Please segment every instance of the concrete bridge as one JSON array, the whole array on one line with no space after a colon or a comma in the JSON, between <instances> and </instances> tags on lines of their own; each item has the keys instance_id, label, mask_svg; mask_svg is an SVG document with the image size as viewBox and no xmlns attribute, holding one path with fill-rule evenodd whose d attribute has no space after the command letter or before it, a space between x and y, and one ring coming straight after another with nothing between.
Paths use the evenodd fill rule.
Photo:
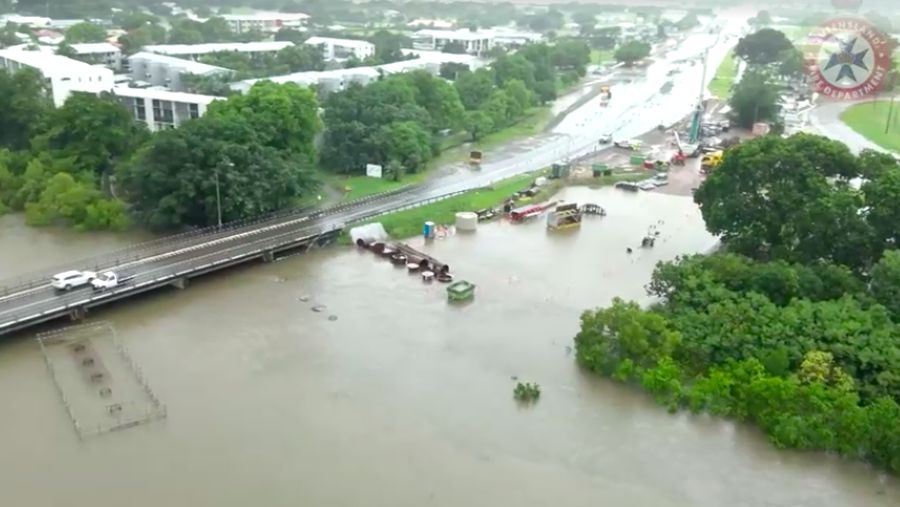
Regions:
<instances>
[{"instance_id":1,"label":"concrete bridge","mask_svg":"<svg viewBox=\"0 0 900 507\"><path fill-rule=\"evenodd\" d=\"M425 185L407 187L344 204L324 209L309 208L292 210L167 237L135 245L122 250L0 282L0 336L59 318L81 319L93 308L167 286L186 287L190 279L229 267L253 261L270 262L281 256L320 247L333 241L347 224L371 218L390 211L414 207L462 193L463 189L450 192ZM49 285L53 274L68 270L115 271L134 275L133 279L114 289L99 291L83 288L59 294Z\"/></svg>"}]
</instances>

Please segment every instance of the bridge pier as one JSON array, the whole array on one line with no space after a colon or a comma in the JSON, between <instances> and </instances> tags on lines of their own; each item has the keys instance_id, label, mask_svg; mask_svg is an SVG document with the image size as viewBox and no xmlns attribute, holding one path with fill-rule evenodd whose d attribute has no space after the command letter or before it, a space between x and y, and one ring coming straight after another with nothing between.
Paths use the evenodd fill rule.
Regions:
<instances>
[{"instance_id":1,"label":"bridge pier","mask_svg":"<svg viewBox=\"0 0 900 507\"><path fill-rule=\"evenodd\" d=\"M267 250L263 252L262 259L264 263L270 263L274 261L275 259L273 250Z\"/></svg>"},{"instance_id":2,"label":"bridge pier","mask_svg":"<svg viewBox=\"0 0 900 507\"><path fill-rule=\"evenodd\" d=\"M172 283L172 285L178 289L182 290L187 288L189 284L189 279L186 277L176 278Z\"/></svg>"},{"instance_id":3,"label":"bridge pier","mask_svg":"<svg viewBox=\"0 0 900 507\"><path fill-rule=\"evenodd\" d=\"M69 310L69 316L71 321L78 321L82 320L86 317L88 309L84 307L77 307Z\"/></svg>"}]
</instances>

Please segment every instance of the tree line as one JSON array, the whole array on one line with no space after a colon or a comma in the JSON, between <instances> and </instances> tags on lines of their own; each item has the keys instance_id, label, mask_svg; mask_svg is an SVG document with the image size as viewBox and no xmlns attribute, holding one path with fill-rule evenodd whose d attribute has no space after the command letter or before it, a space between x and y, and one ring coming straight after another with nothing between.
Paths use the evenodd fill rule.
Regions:
<instances>
[{"instance_id":1,"label":"tree line","mask_svg":"<svg viewBox=\"0 0 900 507\"><path fill-rule=\"evenodd\" d=\"M854 156L842 143L800 133L787 139L769 135L729 149L723 162L694 194L710 232L721 236L724 249L711 255L696 255L658 264L646 292L661 301L647 309L616 299L610 307L584 312L575 342L578 362L593 372L642 387L672 411L684 408L755 423L780 447L834 452L870 462L900 474L900 341L900 252L897 248L897 219L900 215L900 164L890 156L869 152ZM859 189L849 183L857 177L865 180Z\"/></svg>"},{"instance_id":2,"label":"tree line","mask_svg":"<svg viewBox=\"0 0 900 507\"><path fill-rule=\"evenodd\" d=\"M584 75L589 58L589 48L580 41L560 41L553 46L542 44L527 45L513 54L500 56L490 67L470 71L465 65L447 65L442 68L442 75L453 80L452 84L423 71L388 76L366 86L355 84L328 96L324 103L324 131L321 159L323 166L334 171L346 173L362 173L368 163L379 164L403 171L420 171L439 150L440 135L464 129L474 141L487 134L507 127L519 119L532 107L555 99L558 89Z\"/></svg>"},{"instance_id":3,"label":"tree line","mask_svg":"<svg viewBox=\"0 0 900 507\"><path fill-rule=\"evenodd\" d=\"M122 229L133 219L153 229L172 229L184 226L200 226L217 223L217 185L224 222L289 207L319 185L312 171L316 156L312 141L321 129L316 96L312 90L293 84L258 83L247 93L212 103L203 117L186 122L179 128L150 133L127 112L115 96L74 93L60 108L53 108L39 74L27 69L12 74L0 70L0 210L24 211L27 222L33 225L62 224L81 229Z\"/></svg>"}]
</instances>

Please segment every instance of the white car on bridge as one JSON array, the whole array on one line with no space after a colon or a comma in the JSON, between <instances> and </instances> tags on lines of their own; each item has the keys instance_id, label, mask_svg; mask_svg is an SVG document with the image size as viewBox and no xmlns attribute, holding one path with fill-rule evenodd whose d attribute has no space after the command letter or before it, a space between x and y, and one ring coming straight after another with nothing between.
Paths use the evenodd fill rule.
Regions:
<instances>
[{"instance_id":1,"label":"white car on bridge","mask_svg":"<svg viewBox=\"0 0 900 507\"><path fill-rule=\"evenodd\" d=\"M51 285L55 290L66 291L76 288L88 285L96 278L96 273L91 271L81 271L74 270L55 274L51 280Z\"/></svg>"}]
</instances>

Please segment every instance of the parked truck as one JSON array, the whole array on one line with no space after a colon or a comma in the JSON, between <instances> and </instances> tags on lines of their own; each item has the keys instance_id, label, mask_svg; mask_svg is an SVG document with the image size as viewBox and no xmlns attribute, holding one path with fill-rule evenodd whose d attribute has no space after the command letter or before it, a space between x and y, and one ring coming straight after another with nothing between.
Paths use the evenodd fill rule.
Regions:
<instances>
[{"instance_id":1,"label":"parked truck","mask_svg":"<svg viewBox=\"0 0 900 507\"><path fill-rule=\"evenodd\" d=\"M108 271L100 274L91 281L92 286L95 291L108 290L122 285L132 280L136 276L132 275L121 275L112 271Z\"/></svg>"}]
</instances>

